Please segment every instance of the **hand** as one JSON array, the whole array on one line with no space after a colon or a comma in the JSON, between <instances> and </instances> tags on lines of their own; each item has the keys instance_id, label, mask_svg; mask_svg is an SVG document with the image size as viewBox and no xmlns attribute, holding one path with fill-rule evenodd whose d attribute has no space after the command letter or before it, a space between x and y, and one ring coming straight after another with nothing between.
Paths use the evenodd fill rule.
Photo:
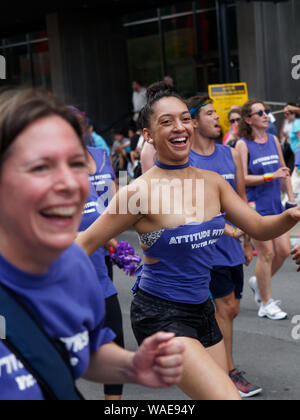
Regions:
<instances>
[{"instance_id":1,"label":"hand","mask_svg":"<svg viewBox=\"0 0 300 420\"><path fill-rule=\"evenodd\" d=\"M111 247L115 249L117 248L118 242L116 239L111 239L110 241L105 244L104 248L108 251L109 251Z\"/></svg>"},{"instance_id":2,"label":"hand","mask_svg":"<svg viewBox=\"0 0 300 420\"><path fill-rule=\"evenodd\" d=\"M251 243L250 243L245 246L245 244L243 249L246 260L245 266L246 265L248 267L252 261L253 259L253 249Z\"/></svg>"},{"instance_id":3,"label":"hand","mask_svg":"<svg viewBox=\"0 0 300 420\"><path fill-rule=\"evenodd\" d=\"M233 226L226 223L225 226L224 235L231 237L238 240L239 239L245 234L242 230L238 228L234 228Z\"/></svg>"},{"instance_id":4,"label":"hand","mask_svg":"<svg viewBox=\"0 0 300 420\"><path fill-rule=\"evenodd\" d=\"M288 210L286 210L286 213L288 213L292 219L296 221L300 221L300 206L299 206L292 208Z\"/></svg>"},{"instance_id":5,"label":"hand","mask_svg":"<svg viewBox=\"0 0 300 420\"><path fill-rule=\"evenodd\" d=\"M273 179L275 180L280 179L286 179L290 177L290 169L286 167L281 167L280 169L276 171L273 175Z\"/></svg>"},{"instance_id":6,"label":"hand","mask_svg":"<svg viewBox=\"0 0 300 420\"><path fill-rule=\"evenodd\" d=\"M300 248L300 244L294 248L291 253L292 257L293 255L293 259L295 262L297 266L298 264L299 268L298 266L297 272L300 272Z\"/></svg>"},{"instance_id":7,"label":"hand","mask_svg":"<svg viewBox=\"0 0 300 420\"><path fill-rule=\"evenodd\" d=\"M183 372L183 360L184 346L175 339L174 340L175 334L171 333L166 333L160 332L146 339L142 344L135 355L133 362L135 374L137 379L137 383L141 385L153 388L167 388L180 382Z\"/></svg>"},{"instance_id":8,"label":"hand","mask_svg":"<svg viewBox=\"0 0 300 420\"><path fill-rule=\"evenodd\" d=\"M285 208L286 210L297 207L297 203L295 202L287 201L285 205Z\"/></svg>"}]
</instances>

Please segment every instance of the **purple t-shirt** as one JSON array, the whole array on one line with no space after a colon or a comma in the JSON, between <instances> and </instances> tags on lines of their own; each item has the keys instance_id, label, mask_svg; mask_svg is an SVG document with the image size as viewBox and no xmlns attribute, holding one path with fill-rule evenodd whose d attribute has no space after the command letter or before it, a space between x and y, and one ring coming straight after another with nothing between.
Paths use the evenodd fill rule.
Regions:
<instances>
[{"instance_id":1,"label":"purple t-shirt","mask_svg":"<svg viewBox=\"0 0 300 420\"><path fill-rule=\"evenodd\" d=\"M15 292L26 306L39 321L50 336L64 343L69 353L74 375L77 380L84 374L88 367L90 359L90 353L95 352L103 345L112 342L115 338L114 332L107 328L103 328L105 317L105 303L102 289L92 263L80 247L73 245L58 258L51 266L45 275L33 275L22 271L11 264L0 255L0 282ZM5 340L0 340L0 400L44 400L41 390L35 380L5 345Z\"/></svg>"},{"instance_id":2,"label":"purple t-shirt","mask_svg":"<svg viewBox=\"0 0 300 420\"><path fill-rule=\"evenodd\" d=\"M117 294L118 293L111 280L108 274L108 271L105 260L106 251L103 246L90 256L90 258L96 270L98 277L100 283L103 289L105 300ZM98 209L98 203L100 199L93 185L91 185L90 193L85 205L83 214L81 222L79 229L80 232L84 231L90 227L100 216Z\"/></svg>"}]
</instances>

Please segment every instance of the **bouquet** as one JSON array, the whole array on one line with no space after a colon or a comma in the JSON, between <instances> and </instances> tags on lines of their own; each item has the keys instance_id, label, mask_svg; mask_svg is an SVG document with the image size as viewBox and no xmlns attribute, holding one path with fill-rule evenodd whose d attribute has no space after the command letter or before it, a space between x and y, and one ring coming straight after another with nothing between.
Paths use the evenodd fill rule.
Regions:
<instances>
[{"instance_id":1,"label":"bouquet","mask_svg":"<svg viewBox=\"0 0 300 420\"><path fill-rule=\"evenodd\" d=\"M138 267L142 261L142 258L138 255L136 255L134 249L128 242L124 241L119 241L116 250L112 246L110 249L110 255L114 264L118 266L119 268L124 270L127 275L132 276L134 275Z\"/></svg>"}]
</instances>

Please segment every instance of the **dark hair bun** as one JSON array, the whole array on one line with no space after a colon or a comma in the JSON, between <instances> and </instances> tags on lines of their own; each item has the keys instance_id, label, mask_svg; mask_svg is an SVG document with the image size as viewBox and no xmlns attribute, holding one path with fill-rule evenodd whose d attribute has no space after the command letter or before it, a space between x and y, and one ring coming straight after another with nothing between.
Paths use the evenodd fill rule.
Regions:
<instances>
[{"instance_id":1,"label":"dark hair bun","mask_svg":"<svg viewBox=\"0 0 300 420\"><path fill-rule=\"evenodd\" d=\"M159 94L170 91L170 87L163 81L158 81L160 82L156 82L150 85L147 90L147 99L149 103L152 99L153 99Z\"/></svg>"}]
</instances>

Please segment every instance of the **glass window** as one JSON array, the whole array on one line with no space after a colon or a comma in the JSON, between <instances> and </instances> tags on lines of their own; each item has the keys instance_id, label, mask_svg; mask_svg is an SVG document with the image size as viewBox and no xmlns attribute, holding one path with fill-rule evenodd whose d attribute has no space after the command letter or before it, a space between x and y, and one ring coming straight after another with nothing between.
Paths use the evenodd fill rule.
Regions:
<instances>
[{"instance_id":1,"label":"glass window","mask_svg":"<svg viewBox=\"0 0 300 420\"><path fill-rule=\"evenodd\" d=\"M29 51L27 45L10 48L5 49L3 55L6 57L7 75L6 83L13 85L32 85L33 79L32 81L31 60Z\"/></svg>"},{"instance_id":2,"label":"glass window","mask_svg":"<svg viewBox=\"0 0 300 420\"><path fill-rule=\"evenodd\" d=\"M158 30L158 23L149 23L151 24L139 25L126 28L127 32L127 43L129 67L131 81L138 80L145 86L161 79L162 75L161 62L162 64L161 47Z\"/></svg>"},{"instance_id":3,"label":"glass window","mask_svg":"<svg viewBox=\"0 0 300 420\"><path fill-rule=\"evenodd\" d=\"M228 7L227 12L227 16L228 22L227 21L230 55L231 82L239 82L240 80L239 62L238 51L238 45L237 24L236 7Z\"/></svg>"},{"instance_id":4,"label":"glass window","mask_svg":"<svg viewBox=\"0 0 300 420\"><path fill-rule=\"evenodd\" d=\"M163 27L165 47L166 63L166 71L174 80L176 88L183 96L189 96L195 93L195 70L194 60L196 53L195 44L194 21L193 15L171 19L163 21Z\"/></svg>"},{"instance_id":5,"label":"glass window","mask_svg":"<svg viewBox=\"0 0 300 420\"><path fill-rule=\"evenodd\" d=\"M180 13L191 12L192 12L192 2L190 1L188 2L186 2L176 3L170 6L161 8L160 10L161 14L162 17Z\"/></svg>"},{"instance_id":6,"label":"glass window","mask_svg":"<svg viewBox=\"0 0 300 420\"><path fill-rule=\"evenodd\" d=\"M46 29L45 31L41 31L30 34L29 37L30 40L40 40L48 37Z\"/></svg>"},{"instance_id":7,"label":"glass window","mask_svg":"<svg viewBox=\"0 0 300 420\"><path fill-rule=\"evenodd\" d=\"M33 44L31 46L32 55L33 67L34 87L42 87L46 89L50 89L51 85L51 72L50 63L49 46L47 41Z\"/></svg>"},{"instance_id":8,"label":"glass window","mask_svg":"<svg viewBox=\"0 0 300 420\"><path fill-rule=\"evenodd\" d=\"M197 84L199 92L207 92L207 86L210 84L214 84L219 83L219 78L220 64L219 53L216 10L210 11L199 13L196 18L197 22L197 42L198 52L196 60L197 76Z\"/></svg>"},{"instance_id":9,"label":"glass window","mask_svg":"<svg viewBox=\"0 0 300 420\"><path fill-rule=\"evenodd\" d=\"M215 9L216 7L216 1L214 0L197 0L196 3L196 9L199 10L207 9L211 8Z\"/></svg>"},{"instance_id":10,"label":"glass window","mask_svg":"<svg viewBox=\"0 0 300 420\"><path fill-rule=\"evenodd\" d=\"M41 41L47 38L47 31L41 31L39 32L20 36L1 41L2 50L2 54L6 59L7 78L4 83L15 85L21 85L38 87L42 87L46 89L51 89L51 73L50 62L49 45L47 40ZM18 42L22 42L22 45L12 46Z\"/></svg>"},{"instance_id":11,"label":"glass window","mask_svg":"<svg viewBox=\"0 0 300 420\"><path fill-rule=\"evenodd\" d=\"M9 45L21 43L26 42L26 35L20 35L6 39L2 40L4 41L4 45Z\"/></svg>"},{"instance_id":12,"label":"glass window","mask_svg":"<svg viewBox=\"0 0 300 420\"><path fill-rule=\"evenodd\" d=\"M142 21L150 19L157 18L157 9L155 8L144 11L140 11L135 13L132 13L129 15L124 16L123 21L124 24L128 23Z\"/></svg>"}]
</instances>

